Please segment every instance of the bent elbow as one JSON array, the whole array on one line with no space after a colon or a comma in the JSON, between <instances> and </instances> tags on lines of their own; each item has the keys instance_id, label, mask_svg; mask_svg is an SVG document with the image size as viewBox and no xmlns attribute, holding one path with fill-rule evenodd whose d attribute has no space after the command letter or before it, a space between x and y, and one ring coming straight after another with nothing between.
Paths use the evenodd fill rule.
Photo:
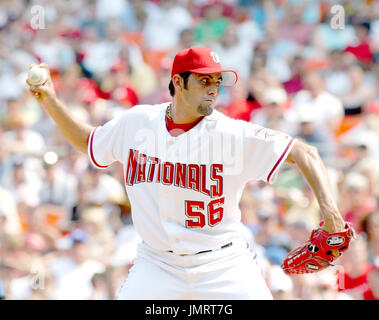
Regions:
<instances>
[{"instance_id":1,"label":"bent elbow","mask_svg":"<svg viewBox=\"0 0 379 320\"><path fill-rule=\"evenodd\" d=\"M307 156L313 159L318 159L320 157L319 154L317 147L309 145L307 145L306 152Z\"/></svg>"},{"instance_id":2,"label":"bent elbow","mask_svg":"<svg viewBox=\"0 0 379 320\"><path fill-rule=\"evenodd\" d=\"M320 158L318 150L315 146L310 145L302 141L298 140L291 151L290 156L291 163L295 163L298 164L307 162L317 160Z\"/></svg>"}]
</instances>

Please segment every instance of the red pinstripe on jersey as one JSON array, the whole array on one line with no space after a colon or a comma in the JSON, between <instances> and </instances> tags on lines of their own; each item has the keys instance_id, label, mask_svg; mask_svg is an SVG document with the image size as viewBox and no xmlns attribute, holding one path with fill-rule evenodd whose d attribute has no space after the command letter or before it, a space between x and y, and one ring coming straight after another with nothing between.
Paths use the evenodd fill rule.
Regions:
<instances>
[{"instance_id":1,"label":"red pinstripe on jersey","mask_svg":"<svg viewBox=\"0 0 379 320\"><path fill-rule=\"evenodd\" d=\"M106 168L110 166L103 166L97 163L94 157L93 152L93 139L95 132L96 131L98 127L96 127L92 132L90 139L90 154L92 162L94 165L100 168Z\"/></svg>"},{"instance_id":2,"label":"red pinstripe on jersey","mask_svg":"<svg viewBox=\"0 0 379 320\"><path fill-rule=\"evenodd\" d=\"M267 182L270 182L271 177L273 173L274 173L276 169L283 160L283 159L287 153L294 140L295 139L291 139L284 151L283 153L274 166L270 172L267 178Z\"/></svg>"}]
</instances>

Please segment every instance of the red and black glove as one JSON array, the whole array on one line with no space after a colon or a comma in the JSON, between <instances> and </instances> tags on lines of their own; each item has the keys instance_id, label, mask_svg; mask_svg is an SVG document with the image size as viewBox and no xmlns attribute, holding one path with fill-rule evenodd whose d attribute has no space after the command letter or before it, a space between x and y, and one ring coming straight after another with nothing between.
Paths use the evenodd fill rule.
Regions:
<instances>
[{"instance_id":1,"label":"red and black glove","mask_svg":"<svg viewBox=\"0 0 379 320\"><path fill-rule=\"evenodd\" d=\"M334 233L329 233L322 229L320 224L319 228L312 231L310 239L304 244L289 252L282 263L283 270L288 274L295 274L314 273L322 270L328 267L335 260L340 256L342 252L348 249L351 240L355 237L355 233L352 227L351 223L346 223L345 231Z\"/></svg>"}]
</instances>

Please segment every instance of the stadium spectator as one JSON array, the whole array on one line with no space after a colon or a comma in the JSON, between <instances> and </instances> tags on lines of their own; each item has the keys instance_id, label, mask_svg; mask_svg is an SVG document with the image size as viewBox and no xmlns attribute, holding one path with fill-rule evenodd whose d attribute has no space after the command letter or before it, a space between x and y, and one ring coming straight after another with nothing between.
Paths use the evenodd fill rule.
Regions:
<instances>
[{"instance_id":1,"label":"stadium spectator","mask_svg":"<svg viewBox=\"0 0 379 320\"><path fill-rule=\"evenodd\" d=\"M327 91L336 96L340 98L343 98L345 94L348 94L351 86L348 70L349 64L349 60L346 53L341 50L336 49L329 52L329 65L326 70L323 71L323 76L325 80L325 87Z\"/></svg>"},{"instance_id":2,"label":"stadium spectator","mask_svg":"<svg viewBox=\"0 0 379 320\"><path fill-rule=\"evenodd\" d=\"M202 43L206 46L210 46L220 40L224 34L228 27L231 22L229 18L223 15L223 6L221 2L216 0L207 4L204 8L203 16L200 21L195 28L195 38L196 42Z\"/></svg>"},{"instance_id":3,"label":"stadium spectator","mask_svg":"<svg viewBox=\"0 0 379 320\"><path fill-rule=\"evenodd\" d=\"M326 17L325 21L321 23L317 26L312 38L312 46L320 52L329 52L333 50L343 50L349 45L356 39L353 26L349 24L345 24L342 29L338 27L333 27L331 20L333 16L330 11Z\"/></svg>"},{"instance_id":4,"label":"stadium spectator","mask_svg":"<svg viewBox=\"0 0 379 320\"><path fill-rule=\"evenodd\" d=\"M258 106L254 105L255 104L248 100L248 96L247 83L241 82L230 88L228 93L230 97L230 101L225 101L230 103L223 104L220 100L218 108L220 110L225 114L232 118L236 119L240 119L245 121L249 121L251 116L252 111Z\"/></svg>"},{"instance_id":5,"label":"stadium spectator","mask_svg":"<svg viewBox=\"0 0 379 320\"><path fill-rule=\"evenodd\" d=\"M369 272L368 277L368 287L363 293L363 300L379 300L379 274L378 257L377 257L372 266Z\"/></svg>"},{"instance_id":6,"label":"stadium spectator","mask_svg":"<svg viewBox=\"0 0 379 320\"><path fill-rule=\"evenodd\" d=\"M369 259L372 263L379 255L379 232L378 234L379 228L379 211L375 211L371 213L370 213L365 221L366 223L364 226L364 232L367 234L368 240Z\"/></svg>"},{"instance_id":7,"label":"stadium spectator","mask_svg":"<svg viewBox=\"0 0 379 320\"><path fill-rule=\"evenodd\" d=\"M251 116L251 121L262 126L267 127L284 132L290 135L295 135L297 132L297 117L290 105L290 101L284 89L280 87L266 87L263 91L262 96L259 101L262 107L252 111Z\"/></svg>"},{"instance_id":8,"label":"stadium spectator","mask_svg":"<svg viewBox=\"0 0 379 320\"><path fill-rule=\"evenodd\" d=\"M363 65L367 65L371 63L373 59L373 55L369 37L370 29L370 22L363 22L354 24L354 28L355 34L357 41L348 45L344 51L353 54L358 61Z\"/></svg>"},{"instance_id":9,"label":"stadium spectator","mask_svg":"<svg viewBox=\"0 0 379 320\"><path fill-rule=\"evenodd\" d=\"M292 96L302 89L303 89L302 78L303 75L305 70L304 68L305 60L301 55L296 55L292 57L290 64L291 75L290 79L287 80L282 83L283 87L290 96Z\"/></svg>"},{"instance_id":10,"label":"stadium spectator","mask_svg":"<svg viewBox=\"0 0 379 320\"><path fill-rule=\"evenodd\" d=\"M187 9L179 4L178 0L162 0L158 5L152 2L145 2L145 7L147 15L145 23L142 32L144 39L144 45L148 50L159 51L165 51L169 50L176 45L181 31L188 28L192 27L193 23L193 19Z\"/></svg>"},{"instance_id":11,"label":"stadium spectator","mask_svg":"<svg viewBox=\"0 0 379 320\"><path fill-rule=\"evenodd\" d=\"M348 68L348 74L350 86L348 91L341 98L342 104L343 102L344 110L346 115L358 114L362 113L362 109L363 109L366 102L374 98L375 92L372 84L369 83L365 78L365 74L362 68L357 65L353 65Z\"/></svg>"},{"instance_id":12,"label":"stadium spectator","mask_svg":"<svg viewBox=\"0 0 379 320\"><path fill-rule=\"evenodd\" d=\"M72 231L66 240L68 247L63 255L52 260L48 266L49 270L53 275L55 280L55 289L53 299L66 300L77 300L90 299L92 292L92 286L91 279L95 274L104 272L105 268L103 264L92 259L89 245L88 244L88 233L81 229L77 228Z\"/></svg>"},{"instance_id":13,"label":"stadium spectator","mask_svg":"<svg viewBox=\"0 0 379 320\"><path fill-rule=\"evenodd\" d=\"M302 139L307 142L311 145L315 146L318 150L320 155L323 159L327 163L334 160L336 155L336 144L334 140L325 132L319 129L316 125L316 112L313 105L304 105L300 106L296 116L298 122L297 131L294 135L297 137Z\"/></svg>"},{"instance_id":14,"label":"stadium spectator","mask_svg":"<svg viewBox=\"0 0 379 320\"><path fill-rule=\"evenodd\" d=\"M345 255L341 256L339 263L340 268L338 268L338 290L345 293L349 295L354 299L361 300L363 292L367 291L368 283L368 277L370 270L370 264L368 261L368 257L367 244L364 238L364 236L360 236L357 240L352 243L351 250L347 251Z\"/></svg>"},{"instance_id":15,"label":"stadium spectator","mask_svg":"<svg viewBox=\"0 0 379 320\"><path fill-rule=\"evenodd\" d=\"M304 89L298 92L293 98L293 106L296 112L300 112L301 108L312 108L315 112L315 125L326 134L333 137L335 132L338 128L344 116L344 109L341 100L336 97L325 90L325 84L323 79L319 73L315 72L309 72L304 77Z\"/></svg>"},{"instance_id":16,"label":"stadium spectator","mask_svg":"<svg viewBox=\"0 0 379 320\"><path fill-rule=\"evenodd\" d=\"M362 230L363 222L367 215L376 210L377 204L375 200L369 192L369 182L367 178L363 175L359 173L353 171L346 174L343 180L341 189L342 197L344 200L342 204L342 213L346 220L352 222L356 232L360 233Z\"/></svg>"},{"instance_id":17,"label":"stadium spectator","mask_svg":"<svg viewBox=\"0 0 379 320\"><path fill-rule=\"evenodd\" d=\"M246 81L248 79L250 72L249 66L250 66L253 54L252 49L248 43L241 41L240 37L238 33L237 25L231 23L227 28L221 38L219 43L215 43L212 47L219 56L220 60L223 61L223 65L227 68L233 69L238 73L239 77L242 81Z\"/></svg>"}]
</instances>

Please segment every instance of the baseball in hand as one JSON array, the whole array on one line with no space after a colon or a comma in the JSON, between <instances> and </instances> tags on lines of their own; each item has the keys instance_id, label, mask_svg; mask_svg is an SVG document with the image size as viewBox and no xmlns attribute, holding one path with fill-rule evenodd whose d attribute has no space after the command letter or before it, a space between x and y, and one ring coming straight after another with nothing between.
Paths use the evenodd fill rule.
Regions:
<instances>
[{"instance_id":1,"label":"baseball in hand","mask_svg":"<svg viewBox=\"0 0 379 320\"><path fill-rule=\"evenodd\" d=\"M46 69L38 66L34 66L29 70L28 75L28 80L29 84L36 86L41 85L45 83L48 77L48 74Z\"/></svg>"}]
</instances>

